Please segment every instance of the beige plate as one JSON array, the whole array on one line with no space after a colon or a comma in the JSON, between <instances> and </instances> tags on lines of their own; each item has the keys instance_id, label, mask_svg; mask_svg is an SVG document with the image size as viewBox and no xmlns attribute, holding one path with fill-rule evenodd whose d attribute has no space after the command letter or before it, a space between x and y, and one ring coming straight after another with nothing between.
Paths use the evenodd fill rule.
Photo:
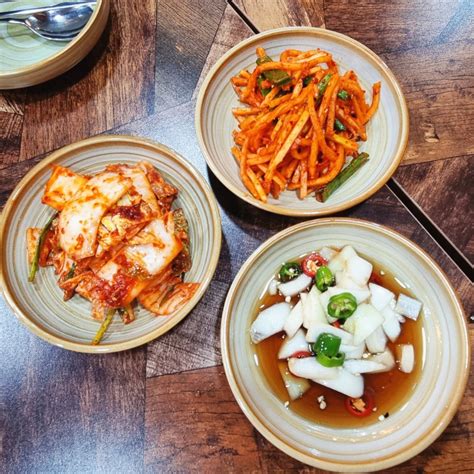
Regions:
<instances>
[{"instance_id":1,"label":"beige plate","mask_svg":"<svg viewBox=\"0 0 474 474\"><path fill-rule=\"evenodd\" d=\"M106 25L110 7L109 0L98 0L95 10L87 24L76 38L70 42L61 42L49 41L39 37L31 32L26 27L0 23L0 89L13 89L32 86L49 80L69 70L83 59L98 41ZM0 12L33 7L47 6L53 3L49 0L20 0L0 5Z\"/></svg>"},{"instance_id":2,"label":"beige plate","mask_svg":"<svg viewBox=\"0 0 474 474\"><path fill-rule=\"evenodd\" d=\"M12 193L5 206L0 223L0 281L5 299L19 319L34 333L51 343L74 351L99 353L119 351L135 347L150 341L165 333L185 317L198 302L206 290L215 270L219 256L221 243L221 223L217 204L209 187L202 177L188 162L166 147L146 140L123 136L99 136L67 146L57 151L41 162L26 175ZM25 233L27 228L44 226L53 210L41 203L44 186L50 175L50 166L56 164L68 167L75 171L86 174L101 171L110 163L136 163L142 160L148 160L163 174L164 178L179 189L179 195L173 207L182 207L189 222L191 247L193 262L192 268L186 275L186 281L201 282L200 288L194 297L179 311L168 317L157 317L137 305L137 320L125 326L117 316L99 347L90 344L100 324L91 319L91 307L89 302L78 296L64 303L52 268L40 268L33 284L27 282L28 270Z\"/></svg>"},{"instance_id":3,"label":"beige plate","mask_svg":"<svg viewBox=\"0 0 474 474\"><path fill-rule=\"evenodd\" d=\"M277 447L289 455L305 463L322 469L364 472L387 468L403 462L419 453L435 440L447 426L459 406L468 377L470 361L470 347L462 307L442 270L423 250L404 237L388 228L361 220L338 218L326 218L302 223L282 231L264 243L250 256L237 275L230 289L224 306L221 330L221 343L224 368L233 393L244 413L259 432ZM327 245L341 247L350 243L355 249L387 269L423 303L423 355L421 375L405 402L385 420L362 428L338 429L318 425L301 417L286 407L273 392L259 368L255 347L250 340L249 329L257 308L258 301L282 263Z\"/></svg>"},{"instance_id":4,"label":"beige plate","mask_svg":"<svg viewBox=\"0 0 474 474\"><path fill-rule=\"evenodd\" d=\"M197 133L202 151L210 168L222 183L237 196L257 207L279 214L298 216L318 216L337 212L355 205L371 196L389 179L401 161L407 143L409 123L407 107L400 87L392 72L378 56L362 44L344 35L326 29L290 27L267 31L243 41L229 51L216 63L207 76L200 90L197 102L195 121ZM239 104L229 80L242 69L254 70L257 46L263 46L269 55L276 58L284 50L290 48L305 50L320 48L331 53L343 72L352 68L358 75L363 88L371 92L373 82L382 81L382 89L379 109L367 126L368 139L359 149L369 153L370 161L324 203L317 202L312 196L300 201L294 191L285 191L277 201L270 197L266 204L250 196L240 179L238 167L230 151L233 145L232 132L238 125L230 110Z\"/></svg>"}]
</instances>

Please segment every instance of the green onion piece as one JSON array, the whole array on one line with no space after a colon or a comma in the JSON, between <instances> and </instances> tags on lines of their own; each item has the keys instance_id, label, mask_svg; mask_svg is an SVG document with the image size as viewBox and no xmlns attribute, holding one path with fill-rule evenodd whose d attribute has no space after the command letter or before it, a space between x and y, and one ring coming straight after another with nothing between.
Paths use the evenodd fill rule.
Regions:
<instances>
[{"instance_id":1,"label":"green onion piece","mask_svg":"<svg viewBox=\"0 0 474 474\"><path fill-rule=\"evenodd\" d=\"M324 202L328 199L330 195L344 183L360 168L368 161L369 154L365 153L361 153L354 159L350 163L346 168L341 171L337 177L326 186L320 194L321 201Z\"/></svg>"},{"instance_id":2,"label":"green onion piece","mask_svg":"<svg viewBox=\"0 0 474 474\"><path fill-rule=\"evenodd\" d=\"M33 282L39 265L39 259L42 247L48 231L51 227L54 220L57 216L55 213L49 220L41 232L38 240L33 259L31 263L29 275L28 280L29 282Z\"/></svg>"},{"instance_id":3,"label":"green onion piece","mask_svg":"<svg viewBox=\"0 0 474 474\"><path fill-rule=\"evenodd\" d=\"M108 310L105 318L103 321L92 342L92 345L99 345L106 331L110 325L113 319L116 310L115 309L112 309Z\"/></svg>"},{"instance_id":4,"label":"green onion piece","mask_svg":"<svg viewBox=\"0 0 474 474\"><path fill-rule=\"evenodd\" d=\"M327 290L331 286L335 285L335 278L331 271L328 267L323 265L324 266L319 267L316 273L315 278L315 282L316 286L319 290L323 292Z\"/></svg>"},{"instance_id":5,"label":"green onion piece","mask_svg":"<svg viewBox=\"0 0 474 474\"><path fill-rule=\"evenodd\" d=\"M335 119L334 125L334 129L338 131L345 131L346 129L346 128L342 122L337 119Z\"/></svg>"},{"instance_id":6,"label":"green onion piece","mask_svg":"<svg viewBox=\"0 0 474 474\"><path fill-rule=\"evenodd\" d=\"M330 333L323 333L319 335L317 340L313 346L313 350L316 354L323 353L326 355L331 357L337 355L339 351L341 343L341 338L337 336Z\"/></svg>"},{"instance_id":7,"label":"green onion piece","mask_svg":"<svg viewBox=\"0 0 474 474\"><path fill-rule=\"evenodd\" d=\"M302 272L301 266L296 262L288 262L284 264L283 264L279 272L279 276L281 281L283 282L287 282L294 279L295 278L301 274Z\"/></svg>"},{"instance_id":8,"label":"green onion piece","mask_svg":"<svg viewBox=\"0 0 474 474\"><path fill-rule=\"evenodd\" d=\"M313 76L306 76L303 80L303 85L304 87L308 86L313 79Z\"/></svg>"},{"instance_id":9,"label":"green onion piece","mask_svg":"<svg viewBox=\"0 0 474 474\"><path fill-rule=\"evenodd\" d=\"M343 100L348 100L350 96L348 92L345 90L340 90L337 95L337 97Z\"/></svg>"},{"instance_id":10,"label":"green onion piece","mask_svg":"<svg viewBox=\"0 0 474 474\"><path fill-rule=\"evenodd\" d=\"M273 84L277 86L282 86L287 84L291 82L291 77L286 71L280 70L271 70L263 72L263 76ZM272 58L268 56L258 57L256 62L258 66L259 65L269 62L273 62Z\"/></svg>"},{"instance_id":11,"label":"green onion piece","mask_svg":"<svg viewBox=\"0 0 474 474\"><path fill-rule=\"evenodd\" d=\"M264 80L263 76L261 74L257 79L257 84L261 92L264 97L271 91L271 88L266 88L262 87L262 83Z\"/></svg>"},{"instance_id":12,"label":"green onion piece","mask_svg":"<svg viewBox=\"0 0 474 474\"><path fill-rule=\"evenodd\" d=\"M326 74L321 80L318 85L318 99L321 99L323 95L326 90L330 80L332 76L332 74Z\"/></svg>"},{"instance_id":13,"label":"green onion piece","mask_svg":"<svg viewBox=\"0 0 474 474\"><path fill-rule=\"evenodd\" d=\"M333 356L329 356L321 352L317 354L316 358L319 363L325 367L339 367L343 365L345 358L345 354L343 353L337 353L337 354Z\"/></svg>"},{"instance_id":14,"label":"green onion piece","mask_svg":"<svg viewBox=\"0 0 474 474\"><path fill-rule=\"evenodd\" d=\"M357 303L356 299L352 294L348 292L344 292L337 295L332 296L329 300L327 308L328 314L332 317L338 319L346 319L352 315L355 311L357 307Z\"/></svg>"},{"instance_id":15,"label":"green onion piece","mask_svg":"<svg viewBox=\"0 0 474 474\"><path fill-rule=\"evenodd\" d=\"M76 267L76 263L74 261L71 267L66 276L65 280L67 280L71 279L74 275Z\"/></svg>"}]
</instances>

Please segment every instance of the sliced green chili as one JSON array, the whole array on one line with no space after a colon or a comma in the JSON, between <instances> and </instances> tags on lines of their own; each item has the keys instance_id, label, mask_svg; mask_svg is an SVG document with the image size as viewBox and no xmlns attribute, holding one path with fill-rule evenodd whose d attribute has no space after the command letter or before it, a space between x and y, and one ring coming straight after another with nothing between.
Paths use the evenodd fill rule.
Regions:
<instances>
[{"instance_id":1,"label":"sliced green chili","mask_svg":"<svg viewBox=\"0 0 474 474\"><path fill-rule=\"evenodd\" d=\"M49 220L45 226L42 230L39 236L34 255L31 263L29 275L28 280L29 282L33 282L35 278L36 273L38 269L41 250L43 246L47 233L51 227L54 220L57 216L55 213Z\"/></svg>"},{"instance_id":2,"label":"sliced green chili","mask_svg":"<svg viewBox=\"0 0 474 474\"><path fill-rule=\"evenodd\" d=\"M279 276L281 281L284 282L290 281L300 275L302 272L301 266L296 262L288 262L284 264L283 264L279 272Z\"/></svg>"},{"instance_id":3,"label":"sliced green chili","mask_svg":"<svg viewBox=\"0 0 474 474\"><path fill-rule=\"evenodd\" d=\"M323 292L327 290L331 286L335 285L335 278L331 271L328 267L323 265L324 266L319 267L316 273L315 280L316 287Z\"/></svg>"},{"instance_id":4,"label":"sliced green chili","mask_svg":"<svg viewBox=\"0 0 474 474\"><path fill-rule=\"evenodd\" d=\"M326 74L321 80L318 85L318 99L322 98L323 95L326 90L330 80L332 76L332 74Z\"/></svg>"},{"instance_id":5,"label":"sliced green chili","mask_svg":"<svg viewBox=\"0 0 474 474\"><path fill-rule=\"evenodd\" d=\"M340 121L337 119L335 119L334 125L334 129L338 131L345 131L346 129L345 125Z\"/></svg>"},{"instance_id":6,"label":"sliced green chili","mask_svg":"<svg viewBox=\"0 0 474 474\"><path fill-rule=\"evenodd\" d=\"M263 74L264 78L268 80L273 84L277 86L282 86L287 84L291 82L291 77L286 71L275 69L277 70L272 70L264 71ZM259 65L269 62L273 62L272 58L268 56L264 56L258 58L256 62L258 66Z\"/></svg>"},{"instance_id":7,"label":"sliced green chili","mask_svg":"<svg viewBox=\"0 0 474 474\"><path fill-rule=\"evenodd\" d=\"M313 345L313 352L317 353L323 353L329 356L335 356L339 351L341 343L341 338L333 334L329 333L323 333L318 336L317 341Z\"/></svg>"},{"instance_id":8,"label":"sliced green chili","mask_svg":"<svg viewBox=\"0 0 474 474\"><path fill-rule=\"evenodd\" d=\"M303 80L303 86L305 87L309 85L313 78L313 76L306 76Z\"/></svg>"},{"instance_id":9,"label":"sliced green chili","mask_svg":"<svg viewBox=\"0 0 474 474\"><path fill-rule=\"evenodd\" d=\"M321 201L324 202L328 199L330 195L349 179L355 172L365 164L368 160L369 155L366 153L361 153L349 163L349 165L341 171L337 177L326 186L321 193L320 196Z\"/></svg>"},{"instance_id":10,"label":"sliced green chili","mask_svg":"<svg viewBox=\"0 0 474 474\"><path fill-rule=\"evenodd\" d=\"M352 315L355 311L357 307L357 303L356 299L352 294L348 292L344 292L337 295L332 296L329 300L327 308L329 315L334 318L339 319L346 319Z\"/></svg>"},{"instance_id":11,"label":"sliced green chili","mask_svg":"<svg viewBox=\"0 0 474 474\"><path fill-rule=\"evenodd\" d=\"M348 92L345 90L340 90L337 95L337 97L343 100L348 100L350 96Z\"/></svg>"},{"instance_id":12,"label":"sliced green chili","mask_svg":"<svg viewBox=\"0 0 474 474\"><path fill-rule=\"evenodd\" d=\"M343 365L345 358L345 354L343 353L338 353L334 356L329 356L321 352L317 354L316 358L318 362L322 365L326 367L338 367Z\"/></svg>"},{"instance_id":13,"label":"sliced green chili","mask_svg":"<svg viewBox=\"0 0 474 474\"><path fill-rule=\"evenodd\" d=\"M261 74L257 79L257 84L259 88L259 89L264 97L271 91L271 88L266 88L262 86L262 84L265 79Z\"/></svg>"},{"instance_id":14,"label":"sliced green chili","mask_svg":"<svg viewBox=\"0 0 474 474\"><path fill-rule=\"evenodd\" d=\"M71 279L74 275L76 267L76 263L74 261L70 269L67 274L65 280L67 280Z\"/></svg>"}]
</instances>

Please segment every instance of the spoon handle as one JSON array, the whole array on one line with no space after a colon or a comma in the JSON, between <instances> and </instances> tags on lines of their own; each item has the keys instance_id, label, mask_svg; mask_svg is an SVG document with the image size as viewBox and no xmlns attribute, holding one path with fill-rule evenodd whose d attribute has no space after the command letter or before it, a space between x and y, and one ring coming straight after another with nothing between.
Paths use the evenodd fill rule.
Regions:
<instances>
[{"instance_id":1,"label":"spoon handle","mask_svg":"<svg viewBox=\"0 0 474 474\"><path fill-rule=\"evenodd\" d=\"M80 6L87 6L94 7L97 2L95 1L87 1L83 2L66 2L51 6L47 7L41 7L9 11L0 13L0 19L20 16L26 16L37 13L40 13L53 10L60 10L73 7Z\"/></svg>"}]
</instances>

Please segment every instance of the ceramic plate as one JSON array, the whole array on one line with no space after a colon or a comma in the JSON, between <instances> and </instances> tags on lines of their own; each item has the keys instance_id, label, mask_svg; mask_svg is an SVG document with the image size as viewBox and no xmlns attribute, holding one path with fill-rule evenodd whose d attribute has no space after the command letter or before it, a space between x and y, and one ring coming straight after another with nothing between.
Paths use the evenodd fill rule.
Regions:
<instances>
[{"instance_id":1,"label":"ceramic plate","mask_svg":"<svg viewBox=\"0 0 474 474\"><path fill-rule=\"evenodd\" d=\"M407 144L409 122L407 109L401 89L393 74L381 59L367 47L347 36L326 29L293 27L267 31L243 41L229 51L216 63L207 76L200 90L197 102L195 120L197 133L202 151L210 168L222 183L237 196L258 207L279 214L298 216L314 216L334 213L355 205L366 199L378 190L391 176L400 162ZM242 69L254 70L257 46L264 46L269 56L276 57L284 50L290 48L305 50L319 48L330 52L342 71L352 69L358 74L362 87L367 91L371 91L373 82L382 81L382 89L379 109L367 126L368 139L359 149L370 154L370 161L324 203L317 202L313 195L301 201L293 190L281 194L278 200L271 198L265 203L253 198L241 182L238 167L231 153L233 144L232 131L238 125L231 112L239 103L229 80Z\"/></svg>"},{"instance_id":2,"label":"ceramic plate","mask_svg":"<svg viewBox=\"0 0 474 474\"><path fill-rule=\"evenodd\" d=\"M89 21L78 36L72 42L59 42L46 40L34 34L24 26L12 24L0 23L0 89L11 89L31 86L51 79L67 71L84 58L96 43L105 28L109 11L109 0L98 0L94 12ZM15 10L53 5L62 2L47 0L25 0L4 3L0 3L0 13Z\"/></svg>"},{"instance_id":3,"label":"ceramic plate","mask_svg":"<svg viewBox=\"0 0 474 474\"><path fill-rule=\"evenodd\" d=\"M462 307L444 273L426 253L413 243L394 231L376 224L353 219L326 218L306 222L286 229L268 240L253 253L238 273L230 289L224 306L221 330L221 345L225 371L233 393L244 413L259 432L277 447L289 455L305 463L322 469L364 472L388 468L411 458L431 444L442 432L455 414L463 394L469 372L470 348ZM353 245L356 251L368 257L395 276L423 302L422 327L424 344L421 376L403 405L382 422L355 429L337 429L319 425L306 420L287 408L273 392L260 370L254 347L250 341L249 329L257 308L258 301L282 263L326 245L341 247L348 244Z\"/></svg>"},{"instance_id":4,"label":"ceramic plate","mask_svg":"<svg viewBox=\"0 0 474 474\"><path fill-rule=\"evenodd\" d=\"M214 197L201 175L185 160L164 146L132 137L118 136L100 136L73 144L57 151L40 163L27 174L12 193L4 209L0 226L0 279L5 299L18 317L33 332L49 342L68 349L83 352L113 352L137 346L152 340L169 330L187 315L203 295L214 273L219 256L221 241L221 226L218 208ZM77 172L93 174L102 170L110 163L136 163L142 160L148 160L163 174L164 178L179 189L179 195L173 207L182 207L189 222L192 258L192 268L186 275L186 281L201 282L200 287L196 295L179 311L168 317L156 317L138 305L136 321L125 325L116 317L99 346L89 345L99 327L98 322L91 319L89 302L77 295L66 303L62 299L62 291L58 288L52 267L40 269L33 284L28 283L28 269L25 232L28 227L43 227L52 213L52 209L40 203L44 187L50 175L50 165L57 164L68 167Z\"/></svg>"}]
</instances>

